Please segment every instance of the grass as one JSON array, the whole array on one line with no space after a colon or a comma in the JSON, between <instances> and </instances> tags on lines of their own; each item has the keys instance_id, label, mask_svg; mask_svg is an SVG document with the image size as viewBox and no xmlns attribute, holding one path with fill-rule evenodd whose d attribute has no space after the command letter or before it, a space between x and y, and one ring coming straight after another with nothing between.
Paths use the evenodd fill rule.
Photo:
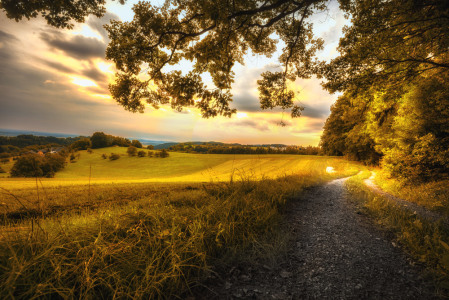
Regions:
<instances>
[{"instance_id":1,"label":"grass","mask_svg":"<svg viewBox=\"0 0 449 300\"><path fill-rule=\"evenodd\" d=\"M15 185L7 192L3 190L3 225L0 231L0 298L184 298L198 289L205 278L236 261L275 256L281 250L285 234L277 229L281 209L287 201L307 187L325 182L334 178L352 175L359 171L360 166L340 159L281 156L272 157L268 156L263 160L252 161L260 170L272 170L291 163L294 168L303 168L295 175L288 175L275 178L263 178L257 171L236 173L229 180L203 183L127 183L84 185L78 184L54 186L51 181L62 182L57 178L41 182L34 180L17 180ZM216 174L224 178L233 173L226 171L232 160L228 159L210 168L223 172ZM252 163L249 156L242 156L232 161L240 167ZM325 170L327 166L333 166L336 172L328 175ZM190 178L186 175L172 174L173 178ZM128 158L137 160L151 160L151 158ZM84 165L82 153L81 160L74 164ZM208 159L208 155L201 155L197 158ZM221 155L210 158L225 159ZM191 174L197 174L198 170L190 170ZM168 159L161 164L170 164ZM71 172L70 165L66 171ZM177 159L173 153L172 159Z\"/></svg>"},{"instance_id":2,"label":"grass","mask_svg":"<svg viewBox=\"0 0 449 300\"><path fill-rule=\"evenodd\" d=\"M426 183L404 185L401 181L389 177L386 173L380 171L376 173L375 182L384 190L402 199L419 204L430 210L439 212L448 217L449 217L449 180L443 180Z\"/></svg>"},{"instance_id":3,"label":"grass","mask_svg":"<svg viewBox=\"0 0 449 300\"><path fill-rule=\"evenodd\" d=\"M361 210L367 214L383 227L393 232L399 243L417 260L425 265L437 284L442 295L449 295L449 231L440 223L434 223L421 218L417 215L410 211L406 210L385 197L375 194L364 185L363 180L370 176L370 172L366 170L358 175L351 178L347 181L347 187Z\"/></svg>"}]
</instances>

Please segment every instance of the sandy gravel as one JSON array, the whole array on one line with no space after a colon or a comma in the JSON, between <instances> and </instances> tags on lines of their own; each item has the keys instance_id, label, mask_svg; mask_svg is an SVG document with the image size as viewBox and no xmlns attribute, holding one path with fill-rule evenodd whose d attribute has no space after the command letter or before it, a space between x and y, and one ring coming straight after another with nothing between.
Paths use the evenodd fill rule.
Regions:
<instances>
[{"instance_id":1,"label":"sandy gravel","mask_svg":"<svg viewBox=\"0 0 449 300\"><path fill-rule=\"evenodd\" d=\"M359 214L348 200L343 184L346 179L339 179L319 187L312 188L291 203L287 209L283 228L290 237L288 251L285 255L276 259L276 263L270 267L261 262L257 264L233 267L217 281L209 286L211 293L205 298L228 299L434 299L433 288L420 275L421 270L419 266L412 265L409 260L395 244L388 237L386 233L374 227L365 216Z\"/></svg>"}]
</instances>

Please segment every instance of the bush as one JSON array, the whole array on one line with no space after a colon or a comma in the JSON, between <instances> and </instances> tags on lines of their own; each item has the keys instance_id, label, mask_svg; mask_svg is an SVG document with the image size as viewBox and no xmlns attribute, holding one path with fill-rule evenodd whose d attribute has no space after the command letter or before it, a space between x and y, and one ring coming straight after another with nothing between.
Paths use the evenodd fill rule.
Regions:
<instances>
[{"instance_id":1,"label":"bush","mask_svg":"<svg viewBox=\"0 0 449 300\"><path fill-rule=\"evenodd\" d=\"M159 154L161 158L164 158L169 157L169 154L167 150L166 149L162 149L160 152L160 154Z\"/></svg>"},{"instance_id":2,"label":"bush","mask_svg":"<svg viewBox=\"0 0 449 300\"><path fill-rule=\"evenodd\" d=\"M88 148L87 151L89 154L92 154L93 152L91 148Z\"/></svg>"},{"instance_id":3,"label":"bush","mask_svg":"<svg viewBox=\"0 0 449 300\"><path fill-rule=\"evenodd\" d=\"M139 152L138 150L138 154L137 152L138 157L145 157L146 156L146 152L142 150L140 150Z\"/></svg>"},{"instance_id":4,"label":"bush","mask_svg":"<svg viewBox=\"0 0 449 300\"><path fill-rule=\"evenodd\" d=\"M147 148L149 150L154 150L154 145L148 145Z\"/></svg>"},{"instance_id":5,"label":"bush","mask_svg":"<svg viewBox=\"0 0 449 300\"><path fill-rule=\"evenodd\" d=\"M6 172L0 165L0 173L6 173Z\"/></svg>"},{"instance_id":6,"label":"bush","mask_svg":"<svg viewBox=\"0 0 449 300\"><path fill-rule=\"evenodd\" d=\"M127 150L128 155L131 156L136 156L137 154L137 148L134 146L129 146Z\"/></svg>"},{"instance_id":7,"label":"bush","mask_svg":"<svg viewBox=\"0 0 449 300\"><path fill-rule=\"evenodd\" d=\"M110 161L117 160L121 157L120 156L119 154L111 153L111 156L110 154L109 159Z\"/></svg>"},{"instance_id":8,"label":"bush","mask_svg":"<svg viewBox=\"0 0 449 300\"><path fill-rule=\"evenodd\" d=\"M107 155L103 153L101 157L104 159L107 159L109 157Z\"/></svg>"},{"instance_id":9,"label":"bush","mask_svg":"<svg viewBox=\"0 0 449 300\"><path fill-rule=\"evenodd\" d=\"M152 151L148 151L148 157L153 157L153 152Z\"/></svg>"},{"instance_id":10,"label":"bush","mask_svg":"<svg viewBox=\"0 0 449 300\"><path fill-rule=\"evenodd\" d=\"M11 160L8 158L2 158L1 161L4 165L5 164L9 162Z\"/></svg>"}]
</instances>

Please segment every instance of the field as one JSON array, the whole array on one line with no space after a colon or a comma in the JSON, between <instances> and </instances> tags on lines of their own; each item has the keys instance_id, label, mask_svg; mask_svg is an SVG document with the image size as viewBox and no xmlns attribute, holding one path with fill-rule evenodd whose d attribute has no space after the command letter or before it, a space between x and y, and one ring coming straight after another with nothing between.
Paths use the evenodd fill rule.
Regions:
<instances>
[{"instance_id":1,"label":"field","mask_svg":"<svg viewBox=\"0 0 449 300\"><path fill-rule=\"evenodd\" d=\"M283 206L294 196L298 199L305 188L339 177L354 175L364 167L339 158L284 155L211 155L171 153L169 158L127 157L124 148L97 149L91 154L82 152L79 160L70 164L53 179L0 179L1 199L0 204L1 228L0 233L0 298L184 298L196 291L203 281L233 263L275 256L282 251L286 234L277 230ZM122 153L120 160L112 161L102 159L100 154Z\"/></svg>"},{"instance_id":2,"label":"field","mask_svg":"<svg viewBox=\"0 0 449 300\"><path fill-rule=\"evenodd\" d=\"M253 179L272 178L285 175L300 174L309 174L313 172L317 174L326 174L325 169L330 166L338 173L348 166L344 159L316 156L282 155L238 155L216 154L197 154L170 152L169 158L143 157L129 157L126 153L127 148L119 147L96 149L90 154L85 151L80 151L80 159L73 163L68 163L67 167L56 174L55 178L48 179L44 178L40 180L45 187L76 185L94 184L117 183L168 182L178 183L183 182L206 182L227 181L249 176ZM35 179L24 179L6 178L7 173L0 180L0 187L9 189L36 188ZM120 159L113 161L101 158L102 154L108 155L112 153L116 153L121 155Z\"/></svg>"}]
</instances>

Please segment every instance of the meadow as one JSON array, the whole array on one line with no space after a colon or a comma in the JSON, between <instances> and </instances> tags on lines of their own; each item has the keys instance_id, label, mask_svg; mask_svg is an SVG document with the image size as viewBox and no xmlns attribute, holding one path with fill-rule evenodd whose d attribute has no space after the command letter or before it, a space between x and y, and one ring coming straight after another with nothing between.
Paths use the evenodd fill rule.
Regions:
<instances>
[{"instance_id":1,"label":"meadow","mask_svg":"<svg viewBox=\"0 0 449 300\"><path fill-rule=\"evenodd\" d=\"M278 225L285 202L300 198L301 192L308 187L323 183L334 178L353 175L359 172L361 166L339 158L284 155L208 155L171 152L169 158L127 157L121 148L95 150L90 154L83 151L78 160L50 179L0 179L2 227L0 237L0 298L164 298L183 297L201 290L201 283L233 263L273 257L283 251L286 235L278 230ZM112 161L102 159L100 154L122 153L120 160Z\"/></svg>"}]
</instances>

